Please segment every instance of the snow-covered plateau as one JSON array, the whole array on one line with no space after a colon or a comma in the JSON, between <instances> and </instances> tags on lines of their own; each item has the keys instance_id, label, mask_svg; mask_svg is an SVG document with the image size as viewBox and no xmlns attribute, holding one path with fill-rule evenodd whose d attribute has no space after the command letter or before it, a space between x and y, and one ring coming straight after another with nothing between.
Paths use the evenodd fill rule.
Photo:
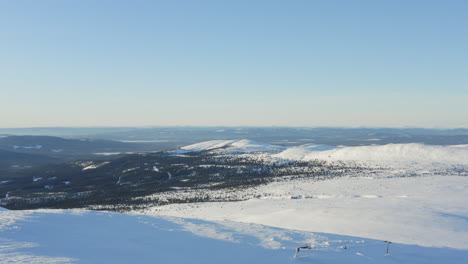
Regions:
<instances>
[{"instance_id":1,"label":"snow-covered plateau","mask_svg":"<svg viewBox=\"0 0 468 264\"><path fill-rule=\"evenodd\" d=\"M193 152L209 152L215 155L242 155L268 162L321 160L332 163L356 163L366 167L384 168L377 174L368 174L369 170L333 178L286 177L264 184L242 188L214 190L220 197L228 192L234 197L245 197L239 201L188 203L142 207L125 214L79 210L35 210L13 211L0 208L0 263L235 263L409 263L413 264L432 263L467 263L468 255L468 145L434 146L419 144L394 144L350 147L311 145L288 147L265 144L246 140L215 140L187 146L167 154L181 155ZM160 199L162 195L187 195L197 190L183 189L141 197L135 199ZM161 165L148 164L150 171L161 170ZM167 174L167 181L176 180L175 175ZM308 246L296 255L297 247Z\"/></svg>"},{"instance_id":2,"label":"snow-covered plateau","mask_svg":"<svg viewBox=\"0 0 468 264\"><path fill-rule=\"evenodd\" d=\"M447 247L468 250L468 176L425 176L423 177L388 178L352 178L334 179L316 182L304 180L268 184L254 189L258 194L262 194L260 198L237 202L226 202L183 204L174 204L142 210L147 214L195 218L213 221L221 221L225 220L259 224L297 230L331 233L363 237L431 247Z\"/></svg>"}]
</instances>

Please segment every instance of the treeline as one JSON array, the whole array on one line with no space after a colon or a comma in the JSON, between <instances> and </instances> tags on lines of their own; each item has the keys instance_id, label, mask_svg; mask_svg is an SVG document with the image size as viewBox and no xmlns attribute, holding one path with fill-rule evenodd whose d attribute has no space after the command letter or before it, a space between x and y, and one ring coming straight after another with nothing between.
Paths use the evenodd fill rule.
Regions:
<instances>
[{"instance_id":1,"label":"treeline","mask_svg":"<svg viewBox=\"0 0 468 264\"><path fill-rule=\"evenodd\" d=\"M39 169L29 170L8 178L8 182L0 185L0 201L0 205L10 209L59 208L89 208L121 211L130 208L138 208L176 203L187 203L213 201L234 201L251 198L251 196L225 195L234 191L257 186L286 178L290 179L305 178L318 180L362 173L370 174L380 172L379 168L370 169L351 163L329 163L322 161L294 161L278 160L258 155L223 155L206 152L195 152L182 155L175 155L168 153L135 154L112 160L77 161L56 165L43 166Z\"/></svg>"}]
</instances>

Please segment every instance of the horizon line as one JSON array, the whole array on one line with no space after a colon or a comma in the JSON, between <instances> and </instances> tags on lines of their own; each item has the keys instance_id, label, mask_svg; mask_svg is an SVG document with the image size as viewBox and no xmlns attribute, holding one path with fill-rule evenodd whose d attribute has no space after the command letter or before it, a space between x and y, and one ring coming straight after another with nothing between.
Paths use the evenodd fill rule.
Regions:
<instances>
[{"instance_id":1,"label":"horizon line","mask_svg":"<svg viewBox=\"0 0 468 264\"><path fill-rule=\"evenodd\" d=\"M297 128L320 129L422 129L445 130L468 129L468 126L456 126L452 127L436 126L432 127L416 126L297 126L275 125L268 126L236 125L229 126L223 125L220 126L212 125L147 125L145 126L42 126L20 127L0 127L0 130L19 129L58 129L62 128L67 129L106 128L115 128L113 129L122 128L139 128L143 129L160 128Z\"/></svg>"}]
</instances>

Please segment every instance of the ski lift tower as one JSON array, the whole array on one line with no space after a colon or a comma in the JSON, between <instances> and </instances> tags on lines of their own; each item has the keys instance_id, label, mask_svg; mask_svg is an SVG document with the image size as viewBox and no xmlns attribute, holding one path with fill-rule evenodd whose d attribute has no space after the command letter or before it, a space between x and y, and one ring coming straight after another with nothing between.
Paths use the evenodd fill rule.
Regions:
<instances>
[{"instance_id":1,"label":"ski lift tower","mask_svg":"<svg viewBox=\"0 0 468 264\"><path fill-rule=\"evenodd\" d=\"M384 256L389 256L390 255L389 252L389 245L393 242L389 241L384 241L386 244L386 255Z\"/></svg>"}]
</instances>

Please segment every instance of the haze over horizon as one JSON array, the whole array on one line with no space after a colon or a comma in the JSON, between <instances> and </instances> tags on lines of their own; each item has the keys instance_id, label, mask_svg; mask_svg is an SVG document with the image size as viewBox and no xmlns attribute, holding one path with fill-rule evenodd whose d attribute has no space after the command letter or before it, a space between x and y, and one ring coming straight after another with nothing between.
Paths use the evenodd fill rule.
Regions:
<instances>
[{"instance_id":1,"label":"haze over horizon","mask_svg":"<svg viewBox=\"0 0 468 264\"><path fill-rule=\"evenodd\" d=\"M30 127L151 126L248 126L353 127L412 127L445 128L468 127L468 16L468 2L459 0L441 1L263 1L136 1L7 1L0 1L0 70L2 74L0 81L0 128Z\"/></svg>"}]
</instances>

